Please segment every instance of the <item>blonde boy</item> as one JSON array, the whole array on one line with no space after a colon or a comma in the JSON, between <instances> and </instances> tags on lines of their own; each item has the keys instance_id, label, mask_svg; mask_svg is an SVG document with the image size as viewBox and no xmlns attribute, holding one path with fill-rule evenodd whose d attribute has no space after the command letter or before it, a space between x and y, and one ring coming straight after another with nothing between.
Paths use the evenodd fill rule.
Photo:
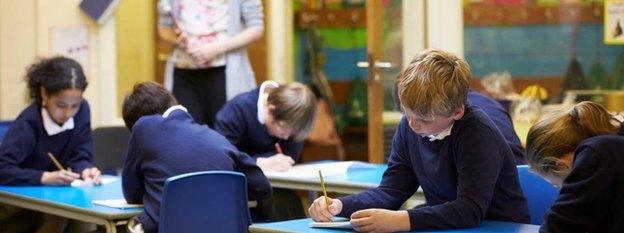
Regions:
<instances>
[{"instance_id":1,"label":"blonde boy","mask_svg":"<svg viewBox=\"0 0 624 233\"><path fill-rule=\"evenodd\" d=\"M309 209L310 216L316 221L331 221L334 215L350 217L352 226L358 231L370 232L409 231L461 228L476 226L485 220L509 221L527 223L529 219L527 206L519 184L514 160L511 150L497 128L481 109L466 104L470 80L470 68L465 61L449 53L438 50L428 50L413 59L399 77L398 93L405 116L401 121L394 136L388 167L379 186L361 193L331 200L329 207L322 198L316 199ZM397 210L421 186L428 201L424 207L406 210Z\"/></svg>"}]
</instances>

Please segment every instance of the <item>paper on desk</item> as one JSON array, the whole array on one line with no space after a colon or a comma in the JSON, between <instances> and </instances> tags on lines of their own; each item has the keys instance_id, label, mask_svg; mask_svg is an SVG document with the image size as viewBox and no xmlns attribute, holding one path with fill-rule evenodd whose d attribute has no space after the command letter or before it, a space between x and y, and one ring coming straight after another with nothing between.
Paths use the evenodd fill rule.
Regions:
<instances>
[{"instance_id":1,"label":"paper on desk","mask_svg":"<svg viewBox=\"0 0 624 233\"><path fill-rule=\"evenodd\" d=\"M96 200L92 201L93 204L98 205L109 207L122 209L133 208L140 208L144 206L141 204L128 204L126 200L124 199L107 199L105 200Z\"/></svg>"},{"instance_id":2,"label":"paper on desk","mask_svg":"<svg viewBox=\"0 0 624 233\"><path fill-rule=\"evenodd\" d=\"M71 184L72 187L90 187L94 186L93 182L91 181L85 181L81 179L75 179ZM103 185L111 183L116 181L120 178L113 176L102 176L101 179L101 185Z\"/></svg>"},{"instance_id":3,"label":"paper on desk","mask_svg":"<svg viewBox=\"0 0 624 233\"><path fill-rule=\"evenodd\" d=\"M328 176L346 174L349 168L354 162L352 161L342 161L344 162L339 162L317 163L313 164L297 165L293 166L290 170L283 172L264 172L265 175L270 178L318 178L318 170L322 171L323 176Z\"/></svg>"},{"instance_id":4,"label":"paper on desk","mask_svg":"<svg viewBox=\"0 0 624 233\"><path fill-rule=\"evenodd\" d=\"M313 228L328 228L347 229L353 229L349 221L336 221L332 222L311 222L309 226Z\"/></svg>"}]
</instances>

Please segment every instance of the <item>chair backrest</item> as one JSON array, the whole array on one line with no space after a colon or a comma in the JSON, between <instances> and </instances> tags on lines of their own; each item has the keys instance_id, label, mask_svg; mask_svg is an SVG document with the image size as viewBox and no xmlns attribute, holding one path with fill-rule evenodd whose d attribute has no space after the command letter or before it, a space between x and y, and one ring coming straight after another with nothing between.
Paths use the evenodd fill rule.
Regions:
<instances>
[{"instance_id":1,"label":"chair backrest","mask_svg":"<svg viewBox=\"0 0 624 233\"><path fill-rule=\"evenodd\" d=\"M0 121L0 144L1 144L4 137L9 128L12 121Z\"/></svg>"},{"instance_id":2,"label":"chair backrest","mask_svg":"<svg viewBox=\"0 0 624 233\"><path fill-rule=\"evenodd\" d=\"M531 224L541 225L544 220L544 215L549 208L556 200L559 193L559 189L552 185L547 181L538 175L530 171L529 165L519 165L517 167L520 184L527 202L531 221Z\"/></svg>"},{"instance_id":3,"label":"chair backrest","mask_svg":"<svg viewBox=\"0 0 624 233\"><path fill-rule=\"evenodd\" d=\"M245 176L241 173L228 171L207 171L184 174L168 178L165 182L159 216L159 233L169 233L174 232L178 233L193 232L248 232L248 227L251 223L250 215L247 202L247 189Z\"/></svg>"},{"instance_id":4,"label":"chair backrest","mask_svg":"<svg viewBox=\"0 0 624 233\"><path fill-rule=\"evenodd\" d=\"M112 127L102 127L94 129L92 135L93 133L94 155L93 160L95 166L99 168L104 174L117 175L118 171L121 169L124 157L127 151L128 145L130 138L130 133L128 129L122 126L116 126Z\"/></svg>"}]
</instances>

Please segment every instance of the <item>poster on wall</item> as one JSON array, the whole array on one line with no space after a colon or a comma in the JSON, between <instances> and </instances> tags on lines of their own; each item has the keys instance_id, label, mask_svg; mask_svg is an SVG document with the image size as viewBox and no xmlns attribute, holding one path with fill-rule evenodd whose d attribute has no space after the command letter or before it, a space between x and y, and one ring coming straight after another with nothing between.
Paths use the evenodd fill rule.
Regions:
<instances>
[{"instance_id":1,"label":"poster on wall","mask_svg":"<svg viewBox=\"0 0 624 233\"><path fill-rule=\"evenodd\" d=\"M623 29L624 25L624 0L605 0L604 5L604 40L605 44L624 44L624 33Z\"/></svg>"},{"instance_id":2,"label":"poster on wall","mask_svg":"<svg viewBox=\"0 0 624 233\"><path fill-rule=\"evenodd\" d=\"M52 55L62 55L73 59L80 63L86 74L89 67L89 29L87 25L81 25L77 26L55 26L50 29L50 46Z\"/></svg>"}]
</instances>

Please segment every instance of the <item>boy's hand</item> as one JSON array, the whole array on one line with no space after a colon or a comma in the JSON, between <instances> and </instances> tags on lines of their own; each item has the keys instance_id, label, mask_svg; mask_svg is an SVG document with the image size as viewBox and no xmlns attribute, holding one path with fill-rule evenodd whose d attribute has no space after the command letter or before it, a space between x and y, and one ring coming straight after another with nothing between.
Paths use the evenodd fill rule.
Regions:
<instances>
[{"instance_id":1,"label":"boy's hand","mask_svg":"<svg viewBox=\"0 0 624 233\"><path fill-rule=\"evenodd\" d=\"M101 172L95 167L90 167L92 168L87 168L82 171L82 179L86 182L93 182L94 185L100 185L101 183Z\"/></svg>"},{"instance_id":2,"label":"boy's hand","mask_svg":"<svg viewBox=\"0 0 624 233\"><path fill-rule=\"evenodd\" d=\"M352 213L350 222L354 229L359 232L385 232L408 231L410 230L410 222L408 213L406 210L394 211L382 209L366 209Z\"/></svg>"},{"instance_id":3,"label":"boy's hand","mask_svg":"<svg viewBox=\"0 0 624 233\"><path fill-rule=\"evenodd\" d=\"M317 222L331 222L333 219L333 217L341 212L343 207L342 202L338 199L326 198L329 199L330 205L327 205L325 197L321 196L314 201L309 208L308 211L312 219Z\"/></svg>"},{"instance_id":4,"label":"boy's hand","mask_svg":"<svg viewBox=\"0 0 624 233\"><path fill-rule=\"evenodd\" d=\"M296 162L289 156L288 156L281 154L277 154L275 155L270 157L264 158L257 158L256 162L259 167L260 167L262 171L277 172L286 171L290 169L293 165Z\"/></svg>"},{"instance_id":5,"label":"boy's hand","mask_svg":"<svg viewBox=\"0 0 624 233\"><path fill-rule=\"evenodd\" d=\"M41 183L45 185L69 185L71 182L80 177L80 175L66 170L58 170L60 171L49 172L45 171L42 176L41 179Z\"/></svg>"}]
</instances>

